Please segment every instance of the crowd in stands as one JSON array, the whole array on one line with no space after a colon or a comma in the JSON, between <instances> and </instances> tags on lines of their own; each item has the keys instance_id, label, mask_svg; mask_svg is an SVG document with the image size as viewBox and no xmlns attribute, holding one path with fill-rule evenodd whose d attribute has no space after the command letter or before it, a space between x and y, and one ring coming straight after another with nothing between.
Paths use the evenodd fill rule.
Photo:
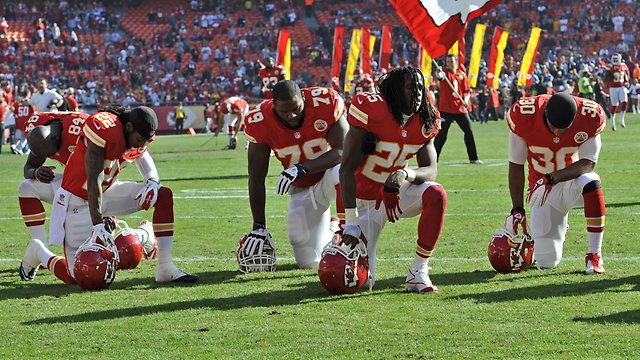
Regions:
<instances>
[{"instance_id":1,"label":"crowd in stands","mask_svg":"<svg viewBox=\"0 0 640 360\"><path fill-rule=\"evenodd\" d=\"M258 74L261 59L275 55L279 28L299 29L303 16L313 15L310 25L317 24L308 40L292 33L293 79L305 86L315 85L330 86L330 69L334 26L340 24L346 27L343 70L346 64L351 30L367 24L379 40L382 24L394 24L391 66L416 65L420 48L394 11L389 1L377 0L315 1L312 8L305 9L304 3L292 0L177 0L173 1L127 0L94 1L66 0L56 2L19 0L0 4L0 77L14 85L14 93L21 93L35 86L39 78L47 78L51 87L62 89L74 88L80 106L93 107L109 104L131 105L143 103L153 105L183 103L188 104L208 102L231 95L239 95L257 103L261 96ZM602 75L602 68L613 52L621 52L631 70L638 57L637 34L640 5L633 0L585 0L578 3L570 0L516 0L503 3L480 19L487 25L483 59L488 59L488 49L495 26L500 25L510 33L498 96L505 106L518 93L531 93L533 88L519 89L514 84L531 26L540 26L543 30L533 79L538 93L543 87L550 91L562 91L574 87L582 69L586 67L595 78ZM124 25L124 18L139 6L145 9L144 15L134 20L155 30L143 35L131 33ZM467 32L467 54L470 50L474 21ZM487 65L483 60L479 82L483 84ZM371 65L376 68L378 40Z\"/></svg>"}]
</instances>

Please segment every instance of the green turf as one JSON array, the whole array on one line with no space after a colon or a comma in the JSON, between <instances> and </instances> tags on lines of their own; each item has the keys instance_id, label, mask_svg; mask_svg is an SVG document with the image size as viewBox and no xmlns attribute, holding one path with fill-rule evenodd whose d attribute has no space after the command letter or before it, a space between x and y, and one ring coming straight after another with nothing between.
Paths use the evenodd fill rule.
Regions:
<instances>
[{"instance_id":1,"label":"green turf","mask_svg":"<svg viewBox=\"0 0 640 360\"><path fill-rule=\"evenodd\" d=\"M564 260L555 270L507 275L495 274L486 259L487 244L511 207L507 186L506 123L473 124L479 153L486 165L468 165L460 129L452 126L441 160L438 180L447 188L449 199L444 229L432 262L431 278L441 291L435 295L404 294L402 284L414 253L417 217L387 226L382 235L378 252L378 280L374 291L347 296L328 296L311 270L296 270L286 235L287 198L277 196L273 190L280 166L272 159L267 198L268 225L278 247L279 269L275 273L242 275L237 272L234 251L238 238L252 226L246 188L246 151L221 151L226 139L203 136L160 137L150 148L165 185L174 189L177 230L173 254L179 266L202 277L196 286L154 284L154 263L143 262L137 270L119 272L109 291L90 293L60 283L44 269L33 282L22 282L16 272L29 238L20 217L16 194L25 158L4 153L0 158L0 315L0 359L55 358L208 358L237 358L314 359L337 358L396 359L432 358L497 359L522 358L626 359L639 357L640 323L640 242L640 190L636 183L640 160L640 116L628 115L628 128L603 133L603 149L596 171L601 175L608 207L604 251L607 273L601 276L583 276L586 235L582 209L572 210ZM131 224L152 215L142 211L126 218ZM122 179L140 179L134 166L123 173Z\"/></svg>"}]
</instances>

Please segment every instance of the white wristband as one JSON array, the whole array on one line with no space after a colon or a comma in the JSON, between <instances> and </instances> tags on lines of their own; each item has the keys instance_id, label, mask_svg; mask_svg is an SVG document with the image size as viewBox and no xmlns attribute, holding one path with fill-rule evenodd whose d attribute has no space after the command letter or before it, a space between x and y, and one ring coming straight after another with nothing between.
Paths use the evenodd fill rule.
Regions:
<instances>
[{"instance_id":1,"label":"white wristband","mask_svg":"<svg viewBox=\"0 0 640 360\"><path fill-rule=\"evenodd\" d=\"M413 170L408 168L407 168L400 169L406 173L406 181L410 182L411 183L415 180L416 176L416 172Z\"/></svg>"},{"instance_id":2,"label":"white wristband","mask_svg":"<svg viewBox=\"0 0 640 360\"><path fill-rule=\"evenodd\" d=\"M359 224L359 217L358 213L357 208L349 208L345 209L345 224L348 225L354 225L358 226Z\"/></svg>"}]
</instances>

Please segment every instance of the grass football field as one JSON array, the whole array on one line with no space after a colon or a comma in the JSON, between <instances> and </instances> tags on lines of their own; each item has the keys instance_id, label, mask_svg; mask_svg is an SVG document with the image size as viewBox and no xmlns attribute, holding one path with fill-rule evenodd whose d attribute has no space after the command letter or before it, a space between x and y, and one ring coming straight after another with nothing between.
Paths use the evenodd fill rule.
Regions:
<instances>
[{"instance_id":1,"label":"grass football field","mask_svg":"<svg viewBox=\"0 0 640 360\"><path fill-rule=\"evenodd\" d=\"M444 229L431 263L431 278L440 291L432 296L404 293L403 282L414 255L417 217L386 225L378 249L378 279L373 292L364 291L350 296L329 296L319 282L316 271L296 269L286 234L287 197L275 195L274 186L281 167L273 157L267 185L267 225L276 242L279 269L273 273L239 274L234 251L239 238L250 229L252 222L248 201L246 150L221 151L227 140L203 135L161 137L150 147L164 184L174 191L176 212L174 254L176 265L201 277L196 285L158 284L154 283L155 263L145 261L134 271L120 271L107 291L85 292L57 281L47 270L41 270L33 282L20 281L17 270L29 239L16 200L25 157L11 155L4 146L0 163L0 359L60 358L121 359L218 359L325 359L329 358L398 359L557 359L628 359L640 357L640 225L640 116L627 115L627 128L603 132L603 147L596 171L601 175L608 212L603 250L607 273L600 276L584 276L584 257L587 245L583 209L573 209L562 262L555 270L539 271L532 269L519 274L501 275L492 270L486 256L488 242L511 208L507 183L507 128L504 121L473 125L479 153L486 165L468 165L460 128L452 127L441 158L438 181L447 189L449 199ZM121 174L121 179L140 180L134 165ZM140 212L126 218L131 226L152 213Z\"/></svg>"}]
</instances>

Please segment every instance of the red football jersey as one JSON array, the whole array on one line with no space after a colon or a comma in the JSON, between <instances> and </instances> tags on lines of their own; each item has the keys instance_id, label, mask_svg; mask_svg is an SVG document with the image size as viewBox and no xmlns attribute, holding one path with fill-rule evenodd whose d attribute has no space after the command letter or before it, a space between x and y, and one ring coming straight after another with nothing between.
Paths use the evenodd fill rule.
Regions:
<instances>
[{"instance_id":1,"label":"red football jersey","mask_svg":"<svg viewBox=\"0 0 640 360\"><path fill-rule=\"evenodd\" d=\"M265 99L271 99L272 95L272 88L278 81L285 80L286 70L283 65L277 65L271 69L264 68L264 67L260 69L258 74L261 80L262 84L262 91Z\"/></svg>"},{"instance_id":2,"label":"red football jersey","mask_svg":"<svg viewBox=\"0 0 640 360\"><path fill-rule=\"evenodd\" d=\"M295 130L287 127L278 119L273 107L273 100L264 101L247 115L244 121L245 134L250 142L264 144L274 150L275 155L282 164L285 169L302 162L316 158L330 150L330 146L327 140L327 134L329 130L343 115L345 111L344 101L334 89L320 87L302 89L304 100L304 117L301 127ZM323 173L315 174L305 174L294 182L295 187L310 187L322 179Z\"/></svg>"},{"instance_id":3,"label":"red football jersey","mask_svg":"<svg viewBox=\"0 0 640 360\"><path fill-rule=\"evenodd\" d=\"M62 140L58 152L49 158L58 162L65 166L69 158L76 148L76 143L86 119L90 117L89 114L77 112L43 112L34 115L28 118L25 133L27 136L34 127L47 124L54 120L60 120L62 124Z\"/></svg>"},{"instance_id":4,"label":"red football jersey","mask_svg":"<svg viewBox=\"0 0 640 360\"><path fill-rule=\"evenodd\" d=\"M64 172L62 187L73 194L87 200L87 178L85 164L85 155L88 141L104 149L104 176L102 186L103 192L108 189L121 171L134 160L143 154L147 149L140 150L133 148L128 148L123 133L123 125L114 114L106 112L98 112L87 118L75 150L70 157Z\"/></svg>"},{"instance_id":5,"label":"red football jersey","mask_svg":"<svg viewBox=\"0 0 640 360\"><path fill-rule=\"evenodd\" d=\"M433 128L428 128L423 125L421 115L415 113L404 126L400 125L389 110L383 97L379 94L362 93L355 96L352 101L349 109L348 120L350 125L362 128L374 134L377 139L375 154L365 155L355 174L356 178L356 197L361 199L372 200L376 199L380 189L384 184L389 174L395 171L406 167L409 161L419 150L423 146L439 132L439 119Z\"/></svg>"},{"instance_id":6,"label":"red football jersey","mask_svg":"<svg viewBox=\"0 0 640 360\"><path fill-rule=\"evenodd\" d=\"M573 96L577 104L577 113L571 126L563 133L557 136L548 129L544 121L544 108L552 95L541 95L534 97L522 98L511 107L507 121L511 132L520 137L527 143L528 178L530 190L538 179L549 173L562 169L578 160L578 147L590 138L595 137L605 129L605 114L603 108L594 101Z\"/></svg>"},{"instance_id":7,"label":"red football jersey","mask_svg":"<svg viewBox=\"0 0 640 360\"><path fill-rule=\"evenodd\" d=\"M365 75L359 80L353 80L352 87L354 88L355 94L358 94L364 92L373 92L374 88L374 83L373 79L369 76Z\"/></svg>"},{"instance_id":8,"label":"red football jersey","mask_svg":"<svg viewBox=\"0 0 640 360\"><path fill-rule=\"evenodd\" d=\"M624 86L626 82L628 82L630 77L630 73L628 68L626 64L622 63L619 65L613 65L608 71L609 76L608 77L609 81L608 84L610 88L620 87Z\"/></svg>"},{"instance_id":9,"label":"red football jersey","mask_svg":"<svg viewBox=\"0 0 640 360\"><path fill-rule=\"evenodd\" d=\"M13 103L13 108L12 110L15 115L16 128L25 131L27 126L27 120L36 112L34 106L28 104L23 104L17 101Z\"/></svg>"},{"instance_id":10,"label":"red football jersey","mask_svg":"<svg viewBox=\"0 0 640 360\"><path fill-rule=\"evenodd\" d=\"M446 81L442 80L440 83L440 94L438 111L453 114L465 114L469 112L465 107L462 100L454 96L451 87ZM454 73L447 69L443 69L445 75L449 80L458 94L464 98L465 94L470 94L470 88L467 76L463 71L459 70Z\"/></svg>"},{"instance_id":11,"label":"red football jersey","mask_svg":"<svg viewBox=\"0 0 640 360\"><path fill-rule=\"evenodd\" d=\"M248 103L243 98L235 97L230 97L224 100L221 105L220 109L223 114L246 114L248 107Z\"/></svg>"}]
</instances>

